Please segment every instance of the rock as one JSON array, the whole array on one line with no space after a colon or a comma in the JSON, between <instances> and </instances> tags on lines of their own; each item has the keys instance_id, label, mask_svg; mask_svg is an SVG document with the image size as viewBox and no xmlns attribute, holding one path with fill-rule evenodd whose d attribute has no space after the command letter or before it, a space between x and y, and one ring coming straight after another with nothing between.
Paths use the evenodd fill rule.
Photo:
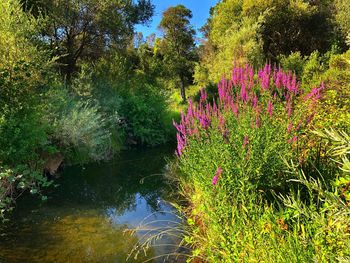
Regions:
<instances>
[{"instance_id":1,"label":"rock","mask_svg":"<svg viewBox=\"0 0 350 263\"><path fill-rule=\"evenodd\" d=\"M59 153L55 154L45 154L44 159L46 161L44 165L44 170L45 174L47 174L51 176L54 176L61 165L64 159L63 155Z\"/></svg>"}]
</instances>

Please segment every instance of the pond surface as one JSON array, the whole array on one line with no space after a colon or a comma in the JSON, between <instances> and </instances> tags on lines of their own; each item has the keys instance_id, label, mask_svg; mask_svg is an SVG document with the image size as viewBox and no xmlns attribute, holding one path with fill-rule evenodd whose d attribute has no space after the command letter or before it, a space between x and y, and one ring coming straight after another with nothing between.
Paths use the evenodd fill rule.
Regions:
<instances>
[{"instance_id":1,"label":"pond surface","mask_svg":"<svg viewBox=\"0 0 350 263\"><path fill-rule=\"evenodd\" d=\"M61 174L60 178L55 181L60 186L48 190L48 201L42 202L29 194L20 198L11 221L0 230L0 262L4 263L21 262L156 262L180 262L184 260L175 256L166 258L162 255L176 252L180 234L177 230L181 225L181 220L171 205L166 202L167 186L162 175L166 164L165 157L171 157L174 149L166 148L126 151L113 161L108 163L92 164L83 167L79 166L67 167ZM147 252L133 253L129 256L137 244L145 243L150 238L150 246ZM160 238L156 241L152 241L152 237L160 233Z\"/></svg>"}]
</instances>

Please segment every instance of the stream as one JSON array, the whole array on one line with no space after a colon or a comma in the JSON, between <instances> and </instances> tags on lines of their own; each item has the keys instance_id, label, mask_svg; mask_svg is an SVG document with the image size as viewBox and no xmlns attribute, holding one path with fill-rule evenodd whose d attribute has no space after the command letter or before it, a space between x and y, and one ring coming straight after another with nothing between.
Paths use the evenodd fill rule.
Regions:
<instances>
[{"instance_id":1,"label":"stream","mask_svg":"<svg viewBox=\"0 0 350 263\"><path fill-rule=\"evenodd\" d=\"M151 149L139 149L122 152L118 157L107 163L99 163L82 166L65 167L56 181L57 187L52 187L45 192L49 199L43 202L36 196L25 194L17 202L16 207L9 222L0 229L0 263L25 262L131 262L186 262L183 258L175 256L165 257L166 254L177 254L180 237L182 221L174 208L167 202L169 189L163 176L166 164L166 158L173 158L173 148L167 147L162 147ZM145 244L149 242L149 246L145 254L136 244Z\"/></svg>"}]
</instances>

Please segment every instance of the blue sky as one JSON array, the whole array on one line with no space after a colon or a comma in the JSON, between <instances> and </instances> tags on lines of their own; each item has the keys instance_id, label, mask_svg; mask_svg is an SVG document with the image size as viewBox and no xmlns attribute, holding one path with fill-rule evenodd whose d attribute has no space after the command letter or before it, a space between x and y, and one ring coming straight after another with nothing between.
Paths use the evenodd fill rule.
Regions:
<instances>
[{"instance_id":1,"label":"blue sky","mask_svg":"<svg viewBox=\"0 0 350 263\"><path fill-rule=\"evenodd\" d=\"M197 31L198 36L200 36L200 32L197 30L202 27L205 23L208 17L209 17L209 13L210 7L215 5L219 0L151 0L153 5L155 5L155 10L154 15L151 22L148 27L139 25L136 26L136 31L142 32L145 37L153 33L157 33L157 35L161 35L157 27L161 20L163 11L165 11L168 7L177 5L182 4L188 8L192 11L193 17L191 23Z\"/></svg>"}]
</instances>

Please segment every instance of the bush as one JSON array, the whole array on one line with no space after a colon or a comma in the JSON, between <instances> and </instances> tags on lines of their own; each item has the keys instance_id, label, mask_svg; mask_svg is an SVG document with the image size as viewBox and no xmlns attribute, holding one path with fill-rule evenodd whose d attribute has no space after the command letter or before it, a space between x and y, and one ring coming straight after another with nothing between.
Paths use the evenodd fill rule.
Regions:
<instances>
[{"instance_id":1,"label":"bush","mask_svg":"<svg viewBox=\"0 0 350 263\"><path fill-rule=\"evenodd\" d=\"M48 136L46 133L46 127L41 121L37 113L22 113L24 112L11 115L1 121L0 126L0 159L2 162L15 167L18 164L32 164L32 168L40 168L40 153L46 150L49 146Z\"/></svg>"},{"instance_id":2,"label":"bush","mask_svg":"<svg viewBox=\"0 0 350 263\"><path fill-rule=\"evenodd\" d=\"M349 61L350 57L350 51L343 54L334 54L330 56L328 66L324 72L320 74L318 79L321 79L325 82L326 88L324 95L322 98L317 121L319 129L330 128L332 127L339 130L343 130L349 133L350 125L350 65Z\"/></svg>"},{"instance_id":3,"label":"bush","mask_svg":"<svg viewBox=\"0 0 350 263\"><path fill-rule=\"evenodd\" d=\"M114 152L111 135L108 125L109 121L99 112L99 107L94 105L90 102L82 102L78 101L69 106L62 115L55 123L55 130L53 135L54 139L58 141L63 153L64 151L70 160L82 162L92 160L97 161L110 158Z\"/></svg>"},{"instance_id":4,"label":"bush","mask_svg":"<svg viewBox=\"0 0 350 263\"><path fill-rule=\"evenodd\" d=\"M304 58L303 57L300 52L292 52L289 56L281 55L280 55L278 59L282 68L285 70L292 71L294 71L297 76L300 77L301 77L304 69L306 59Z\"/></svg>"},{"instance_id":5,"label":"bush","mask_svg":"<svg viewBox=\"0 0 350 263\"><path fill-rule=\"evenodd\" d=\"M167 110L167 105L165 99L165 97L158 93L158 91L153 90L155 87L148 87L142 92L133 94L127 93L123 96L123 101L121 110L121 114L126 120L127 124L125 128L126 136L134 140L140 144L153 146L163 144L169 140L172 129L167 123L169 113Z\"/></svg>"}]
</instances>

